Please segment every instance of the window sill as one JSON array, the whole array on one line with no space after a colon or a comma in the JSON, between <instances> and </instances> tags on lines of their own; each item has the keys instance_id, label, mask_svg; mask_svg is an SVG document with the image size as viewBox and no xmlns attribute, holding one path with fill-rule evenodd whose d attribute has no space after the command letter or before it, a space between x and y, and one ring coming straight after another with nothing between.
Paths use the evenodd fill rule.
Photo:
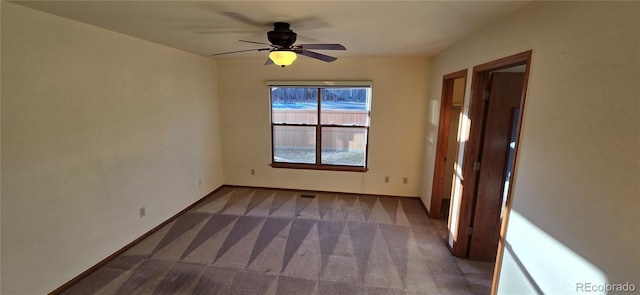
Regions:
<instances>
[{"instance_id":1,"label":"window sill","mask_svg":"<svg viewBox=\"0 0 640 295\"><path fill-rule=\"evenodd\" d=\"M363 167L353 166L331 165L302 164L296 163L284 163L279 162L273 163L270 166L274 168L296 169L319 170L337 171L354 172L367 172L369 168Z\"/></svg>"}]
</instances>

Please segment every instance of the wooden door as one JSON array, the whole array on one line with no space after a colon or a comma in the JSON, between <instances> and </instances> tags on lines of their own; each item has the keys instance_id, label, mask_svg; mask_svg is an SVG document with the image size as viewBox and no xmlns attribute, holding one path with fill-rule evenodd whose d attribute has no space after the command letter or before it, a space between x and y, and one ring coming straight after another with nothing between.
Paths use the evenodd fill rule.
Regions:
<instances>
[{"instance_id":1,"label":"wooden door","mask_svg":"<svg viewBox=\"0 0 640 295\"><path fill-rule=\"evenodd\" d=\"M495 261L498 246L501 221L500 216L502 208L505 183L514 119L514 109L519 109L523 90L524 73L494 72L491 77L489 97L485 107L485 122L480 154L481 155L477 169L479 169L475 202L468 258L474 260Z\"/></svg>"}]
</instances>

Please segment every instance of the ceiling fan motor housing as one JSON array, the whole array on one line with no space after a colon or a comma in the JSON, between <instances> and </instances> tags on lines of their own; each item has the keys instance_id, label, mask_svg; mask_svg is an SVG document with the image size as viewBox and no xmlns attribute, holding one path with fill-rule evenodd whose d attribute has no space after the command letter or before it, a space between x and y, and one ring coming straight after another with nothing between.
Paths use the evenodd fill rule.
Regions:
<instances>
[{"instance_id":1,"label":"ceiling fan motor housing","mask_svg":"<svg viewBox=\"0 0 640 295\"><path fill-rule=\"evenodd\" d=\"M288 23L280 22L275 22L274 25L274 30L268 32L267 35L268 39L272 44L280 46L287 48L294 44L297 38L297 34L290 29L290 25Z\"/></svg>"},{"instance_id":2,"label":"ceiling fan motor housing","mask_svg":"<svg viewBox=\"0 0 640 295\"><path fill-rule=\"evenodd\" d=\"M271 44L260 42L241 40L238 41L249 43L264 45L270 45L266 48L258 48L211 54L214 56L218 55L252 51L269 51L269 57L264 65L275 64L283 66L291 64L295 59L297 55L303 55L315 59L327 62L335 61L337 58L309 50L307 49L330 50L347 50L342 44L314 44L294 45L298 35L290 29L289 23L281 22L275 22L273 30L267 33L267 37Z\"/></svg>"}]
</instances>

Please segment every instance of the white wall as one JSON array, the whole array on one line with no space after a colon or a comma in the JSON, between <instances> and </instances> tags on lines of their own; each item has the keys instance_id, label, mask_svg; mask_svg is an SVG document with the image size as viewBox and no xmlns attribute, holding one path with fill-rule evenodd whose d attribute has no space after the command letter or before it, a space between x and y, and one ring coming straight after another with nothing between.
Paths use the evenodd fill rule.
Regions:
<instances>
[{"instance_id":1,"label":"white wall","mask_svg":"<svg viewBox=\"0 0 640 295\"><path fill-rule=\"evenodd\" d=\"M499 289L500 294L532 294L536 288L527 275L543 293L556 294L576 293L576 283L600 282L619 283L631 282L639 286L640 254L637 247L640 242L640 203L638 199L640 188L640 120L638 114L640 105L640 2L534 2L506 20L497 23L460 42L433 58L429 99L437 106L440 98L441 81L443 75L531 49L533 54L518 157L516 165L512 215L508 223L506 240L510 248L503 261ZM426 148L425 191L430 192L435 150ZM437 135L436 127L427 130L427 140ZM468 92L464 111L468 111Z\"/></svg>"},{"instance_id":2,"label":"white wall","mask_svg":"<svg viewBox=\"0 0 640 295\"><path fill-rule=\"evenodd\" d=\"M223 184L215 61L2 1L2 186L2 294L44 294L53 290L216 188ZM148 215L140 219L138 209L144 206Z\"/></svg>"},{"instance_id":3,"label":"white wall","mask_svg":"<svg viewBox=\"0 0 640 295\"><path fill-rule=\"evenodd\" d=\"M406 196L418 196L425 129L428 108L426 102L429 61L423 58L367 59L340 59L330 64L301 57L293 65L285 68L263 65L265 59L233 60L222 60L218 62L218 71L223 124L223 140L225 183L239 185L293 188L317 190L383 194ZM271 149L269 92L265 80L373 80L368 164L370 171L363 173L271 168ZM384 183L384 176L390 176L390 183ZM402 177L408 177L408 184L402 184ZM255 169L256 175L250 175L250 169Z\"/></svg>"}]
</instances>

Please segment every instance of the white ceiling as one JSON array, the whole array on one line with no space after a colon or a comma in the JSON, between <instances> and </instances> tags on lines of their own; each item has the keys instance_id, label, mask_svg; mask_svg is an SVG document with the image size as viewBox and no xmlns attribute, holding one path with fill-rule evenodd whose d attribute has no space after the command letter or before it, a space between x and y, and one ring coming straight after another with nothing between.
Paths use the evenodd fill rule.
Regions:
<instances>
[{"instance_id":1,"label":"white ceiling","mask_svg":"<svg viewBox=\"0 0 640 295\"><path fill-rule=\"evenodd\" d=\"M510 14L529 3L525 1L293 1L42 1L12 1L18 4L97 26L160 44L205 56L215 53L265 47L237 41L241 39L267 43L266 32L272 29L272 22L278 21L291 22L291 28L298 34L298 43L340 43L347 47L347 52L320 52L338 57L369 57L432 56L476 30ZM219 56L215 58L234 57L238 58L264 56L265 52L250 52Z\"/></svg>"}]
</instances>

